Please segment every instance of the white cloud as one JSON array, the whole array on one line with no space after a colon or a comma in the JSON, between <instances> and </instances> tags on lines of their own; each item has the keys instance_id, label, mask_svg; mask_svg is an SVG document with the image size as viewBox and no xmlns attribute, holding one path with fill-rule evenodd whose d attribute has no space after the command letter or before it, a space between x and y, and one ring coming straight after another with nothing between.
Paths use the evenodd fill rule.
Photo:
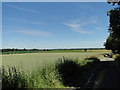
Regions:
<instances>
[{"instance_id":1,"label":"white cloud","mask_svg":"<svg viewBox=\"0 0 120 90\"><path fill-rule=\"evenodd\" d=\"M72 28L79 28L81 25L82 24L72 23L63 23L66 25Z\"/></svg>"},{"instance_id":2,"label":"white cloud","mask_svg":"<svg viewBox=\"0 0 120 90\"><path fill-rule=\"evenodd\" d=\"M92 31L88 30L87 30L85 26L95 24L97 24L97 21L95 17L91 17L91 19L85 22L86 21L80 22L82 21L78 19L76 20L72 20L71 22L63 23L63 24L67 26L72 30L75 32L78 32L82 34L89 34L94 33Z\"/></svg>"},{"instance_id":3,"label":"white cloud","mask_svg":"<svg viewBox=\"0 0 120 90\"><path fill-rule=\"evenodd\" d=\"M25 20L12 18L8 18L9 20L14 21L25 23L30 24L40 25L44 25L44 23L40 22L29 21Z\"/></svg>"},{"instance_id":4,"label":"white cloud","mask_svg":"<svg viewBox=\"0 0 120 90\"><path fill-rule=\"evenodd\" d=\"M21 29L23 30L11 30L10 32L18 33L22 34L35 36L48 37L52 35L52 33L51 32L47 32L38 30L25 30Z\"/></svg>"},{"instance_id":5,"label":"white cloud","mask_svg":"<svg viewBox=\"0 0 120 90\"><path fill-rule=\"evenodd\" d=\"M82 28L82 24L81 23L77 24L79 23L65 23L63 24L71 28L71 30L76 31L74 32L78 32L84 34L88 34L93 33L91 31L83 30Z\"/></svg>"},{"instance_id":6,"label":"white cloud","mask_svg":"<svg viewBox=\"0 0 120 90\"><path fill-rule=\"evenodd\" d=\"M75 32L78 32L84 34L92 34L94 32L90 31L84 30L81 28L77 29L74 29Z\"/></svg>"},{"instance_id":7,"label":"white cloud","mask_svg":"<svg viewBox=\"0 0 120 90\"><path fill-rule=\"evenodd\" d=\"M25 8L19 7L15 5L9 5L7 4L8 7L14 8L21 11L29 12L37 14L39 14L41 13L37 11L32 9Z\"/></svg>"},{"instance_id":8,"label":"white cloud","mask_svg":"<svg viewBox=\"0 0 120 90\"><path fill-rule=\"evenodd\" d=\"M97 30L102 31L103 29L104 28L98 26L94 28Z\"/></svg>"}]
</instances>

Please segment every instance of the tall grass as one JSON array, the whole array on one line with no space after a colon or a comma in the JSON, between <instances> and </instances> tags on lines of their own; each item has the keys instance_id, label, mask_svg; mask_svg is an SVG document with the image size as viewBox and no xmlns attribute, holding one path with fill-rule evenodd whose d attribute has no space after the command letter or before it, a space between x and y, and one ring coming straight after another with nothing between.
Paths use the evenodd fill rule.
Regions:
<instances>
[{"instance_id":1,"label":"tall grass","mask_svg":"<svg viewBox=\"0 0 120 90\"><path fill-rule=\"evenodd\" d=\"M29 88L34 86L32 78L24 72L18 68L16 67L11 67L7 68L3 67L2 70L2 88L28 88L29 86Z\"/></svg>"},{"instance_id":2,"label":"tall grass","mask_svg":"<svg viewBox=\"0 0 120 90\"><path fill-rule=\"evenodd\" d=\"M6 70L3 66L2 73L2 83L3 87L1 88L52 88L63 87L61 82L60 81L59 73L58 75L57 72L54 67L55 66L48 66L43 68L38 68L34 71L31 73L26 73L16 67L10 67L7 69Z\"/></svg>"},{"instance_id":3,"label":"tall grass","mask_svg":"<svg viewBox=\"0 0 120 90\"><path fill-rule=\"evenodd\" d=\"M42 68L41 67L37 67L35 70L30 73L25 72L19 68L15 67L11 67L7 68L3 67L2 70L2 82L3 88L62 88L74 86L74 87L79 86L79 83L81 79L84 75L85 73L83 72L86 72L92 68L94 65L100 61L96 58L88 58L82 61L77 60L79 59L75 59L63 58L65 57L61 58L54 64L49 65Z\"/></svg>"},{"instance_id":4,"label":"tall grass","mask_svg":"<svg viewBox=\"0 0 120 90\"><path fill-rule=\"evenodd\" d=\"M38 67L35 71L31 72L33 73L31 74L35 81L35 82L34 85L35 83L35 88L63 88L64 87L61 80L62 80L59 74L58 75L57 67L56 69L55 65L51 65L47 66L43 68Z\"/></svg>"}]
</instances>

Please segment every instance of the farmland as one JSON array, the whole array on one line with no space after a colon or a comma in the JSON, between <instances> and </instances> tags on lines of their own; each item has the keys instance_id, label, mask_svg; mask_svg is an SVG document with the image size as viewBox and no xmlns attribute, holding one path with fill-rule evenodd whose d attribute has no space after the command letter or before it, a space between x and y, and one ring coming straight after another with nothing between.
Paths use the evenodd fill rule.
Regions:
<instances>
[{"instance_id":1,"label":"farmland","mask_svg":"<svg viewBox=\"0 0 120 90\"><path fill-rule=\"evenodd\" d=\"M106 53L110 53L110 51L104 50L89 50L86 52L77 50L73 51L67 50L69 51L50 51L46 52L34 53L30 53L14 54L6 54L1 56L2 58L2 65L5 66L18 66L26 70L34 70L34 68L39 67L37 66L41 67L45 66L49 64L55 63L58 59L59 58L65 57L68 58L76 58L80 60L82 60L87 57L93 56L97 56L101 57L102 55L100 54Z\"/></svg>"},{"instance_id":2,"label":"farmland","mask_svg":"<svg viewBox=\"0 0 120 90\"><path fill-rule=\"evenodd\" d=\"M79 52L77 53L81 52L81 53L86 51L84 49L80 50L73 50L71 49L72 50L68 49L63 50L65 49L61 50L63 49L55 50L51 50L47 49L41 50L26 50L28 49L24 50L25 49L21 50L12 50L12 49L8 51L3 51L2 54L18 54L31 53L74 53ZM101 50L89 50L86 52L92 52L105 51L109 51L107 50L103 50L105 49Z\"/></svg>"},{"instance_id":3,"label":"farmland","mask_svg":"<svg viewBox=\"0 0 120 90\"><path fill-rule=\"evenodd\" d=\"M2 66L5 66L1 69L3 70L2 76L3 78L2 82L3 86L3 88L22 88L20 87L27 88L65 88L73 86L79 86L79 84L82 85L81 80L88 71L98 65L99 61L100 58L104 58L102 54L107 53L111 53L110 51L104 50L91 50L86 52L85 51L73 52L74 51L64 52L66 51L52 52L50 54L50 50L49 52L35 53L30 53L12 54L4 54L0 56L1 58L2 56ZM68 75L69 73L69 77Z\"/></svg>"}]
</instances>

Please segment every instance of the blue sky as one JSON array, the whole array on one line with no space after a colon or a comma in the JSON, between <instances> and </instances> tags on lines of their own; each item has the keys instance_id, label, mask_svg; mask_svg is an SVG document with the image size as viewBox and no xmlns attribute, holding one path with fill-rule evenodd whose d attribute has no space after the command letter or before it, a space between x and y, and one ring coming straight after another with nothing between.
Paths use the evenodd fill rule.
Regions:
<instances>
[{"instance_id":1,"label":"blue sky","mask_svg":"<svg viewBox=\"0 0 120 90\"><path fill-rule=\"evenodd\" d=\"M103 45L109 33L107 31L109 23L109 18L107 15L107 11L113 8L113 6L108 4L104 2L75 2L77 3L69 2L39 2L35 3L31 2L25 2L21 3L19 2L15 3L11 2L13 3L4 2L3 4L2 2L2 13L3 39L3 48L99 48L103 47Z\"/></svg>"}]
</instances>

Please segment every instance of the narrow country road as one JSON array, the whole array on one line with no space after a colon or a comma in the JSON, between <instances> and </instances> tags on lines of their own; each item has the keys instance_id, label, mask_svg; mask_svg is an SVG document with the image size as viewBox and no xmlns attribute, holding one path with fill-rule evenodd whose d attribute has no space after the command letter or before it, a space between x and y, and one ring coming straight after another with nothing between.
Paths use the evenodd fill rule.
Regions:
<instances>
[{"instance_id":1,"label":"narrow country road","mask_svg":"<svg viewBox=\"0 0 120 90\"><path fill-rule=\"evenodd\" d=\"M120 73L115 65L115 62L113 61L104 61L102 62L103 66L102 68L103 68L99 73L97 76L95 82L94 80L94 84L93 88L120 88Z\"/></svg>"},{"instance_id":2,"label":"narrow country road","mask_svg":"<svg viewBox=\"0 0 120 90\"><path fill-rule=\"evenodd\" d=\"M94 68L94 70L89 77L84 87L85 88L93 88L93 90L97 88L120 88L120 72L117 68L115 64L115 61L111 58L106 58L106 61L105 59L101 61L98 67L97 66L95 70Z\"/></svg>"}]
</instances>

